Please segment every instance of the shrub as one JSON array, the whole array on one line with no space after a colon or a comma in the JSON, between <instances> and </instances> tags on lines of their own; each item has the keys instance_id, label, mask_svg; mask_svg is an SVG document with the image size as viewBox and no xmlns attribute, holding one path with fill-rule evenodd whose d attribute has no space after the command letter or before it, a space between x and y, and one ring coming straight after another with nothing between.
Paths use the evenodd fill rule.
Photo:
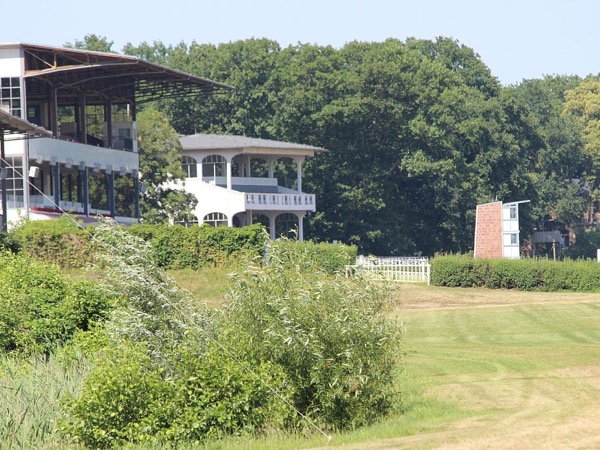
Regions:
<instances>
[{"instance_id":1,"label":"shrub","mask_svg":"<svg viewBox=\"0 0 600 450\"><path fill-rule=\"evenodd\" d=\"M161 224L163 225L134 225L128 231L132 234L152 244L154 261L159 267L167 269L183 269L188 268L197 269L201 267L221 266L244 259L262 255L267 239L264 229L259 223L248 227L236 228L227 227L193 226L188 228L178 225Z\"/></svg>"},{"instance_id":2,"label":"shrub","mask_svg":"<svg viewBox=\"0 0 600 450\"><path fill-rule=\"evenodd\" d=\"M278 251L280 256L286 254L294 255L302 251L305 255L305 261L308 261L313 268L323 271L329 274L343 273L346 266L353 265L356 263L357 250L356 246L349 246L341 244L302 242L281 239L276 241L271 241L269 248L280 247Z\"/></svg>"},{"instance_id":3,"label":"shrub","mask_svg":"<svg viewBox=\"0 0 600 450\"><path fill-rule=\"evenodd\" d=\"M271 253L269 266L249 268L236 277L229 306L211 317L203 310L195 310L191 301L149 258L151 247L118 227L101 225L96 232L96 240L103 253L100 258L112 291L128 301L116 311L107 327L112 344L100 357L90 377L85 380L81 396L68 401L63 431L88 446L103 447L150 441L158 443L205 440L231 434L252 433L298 426L302 423L290 405L312 420L331 428L345 428L370 423L390 411L397 397L392 382L399 358L400 327L396 322L387 321L384 316L391 302L385 285L376 285L359 278L352 280L326 274L311 261L310 255L294 246L277 247Z\"/></svg>"},{"instance_id":4,"label":"shrub","mask_svg":"<svg viewBox=\"0 0 600 450\"><path fill-rule=\"evenodd\" d=\"M432 269L431 283L435 285L453 287L485 287L495 289L515 289L527 291L559 291L563 290L582 291L600 291L600 266L597 262L589 260L576 260L555 261L539 259L525 259L515 260L499 259L495 260L485 259L474 259L470 256L458 255L451 256L437 256L431 260Z\"/></svg>"},{"instance_id":5,"label":"shrub","mask_svg":"<svg viewBox=\"0 0 600 450\"><path fill-rule=\"evenodd\" d=\"M11 235L25 253L34 258L48 263L57 264L62 267L84 267L90 260L90 230L84 230L69 218L64 216L55 220L26 221L22 225L11 231Z\"/></svg>"},{"instance_id":6,"label":"shrub","mask_svg":"<svg viewBox=\"0 0 600 450\"><path fill-rule=\"evenodd\" d=\"M222 320L227 342L243 360L262 362L269 361L281 366L294 388L294 405L302 413L326 427L340 429L368 424L389 412L397 398L393 386L393 376L399 362L401 333L398 323L386 320L384 315L392 304L386 286L358 278L347 279L341 276L332 276L315 269L319 264L301 244L291 242L285 245L271 247L268 266L263 269L250 268L235 277Z\"/></svg>"},{"instance_id":7,"label":"shrub","mask_svg":"<svg viewBox=\"0 0 600 450\"><path fill-rule=\"evenodd\" d=\"M0 251L7 250L17 254L21 247L17 239L12 235L4 232L0 232Z\"/></svg>"},{"instance_id":8,"label":"shrub","mask_svg":"<svg viewBox=\"0 0 600 450\"><path fill-rule=\"evenodd\" d=\"M90 282L66 280L61 274L59 267L32 260L26 256L3 253L0 257L0 337L0 349L7 351L17 350L28 353L41 351L48 352L53 346L71 339L76 330L87 330L94 323L107 317L111 307L109 296L101 294L97 286Z\"/></svg>"}]
</instances>

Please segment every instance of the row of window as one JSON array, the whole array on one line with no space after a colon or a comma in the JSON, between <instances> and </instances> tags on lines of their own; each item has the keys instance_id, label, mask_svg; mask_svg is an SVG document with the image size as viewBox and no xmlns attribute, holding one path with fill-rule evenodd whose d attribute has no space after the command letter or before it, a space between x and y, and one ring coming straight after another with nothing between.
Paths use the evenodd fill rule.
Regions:
<instances>
[{"instance_id":1,"label":"row of window","mask_svg":"<svg viewBox=\"0 0 600 450\"><path fill-rule=\"evenodd\" d=\"M17 77L11 77L7 78L0 78L0 107L16 117L21 117L21 96L20 79Z\"/></svg>"},{"instance_id":2,"label":"row of window","mask_svg":"<svg viewBox=\"0 0 600 450\"><path fill-rule=\"evenodd\" d=\"M226 172L226 159L219 155L209 155L202 160L203 168L203 177L218 176L224 176ZM181 167L188 178L195 178L198 176L197 171L197 161L193 158L187 155L181 157Z\"/></svg>"}]
</instances>

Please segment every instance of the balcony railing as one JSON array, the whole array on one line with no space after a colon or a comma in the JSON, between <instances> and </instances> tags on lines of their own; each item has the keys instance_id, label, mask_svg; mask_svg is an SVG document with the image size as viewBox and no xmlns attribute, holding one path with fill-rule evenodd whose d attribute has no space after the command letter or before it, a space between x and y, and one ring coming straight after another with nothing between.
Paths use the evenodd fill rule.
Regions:
<instances>
[{"instance_id":1,"label":"balcony railing","mask_svg":"<svg viewBox=\"0 0 600 450\"><path fill-rule=\"evenodd\" d=\"M246 209L257 210L255 209L278 210L282 209L287 210L304 210L315 211L315 194L279 194L268 193L264 194L258 193L246 193Z\"/></svg>"},{"instance_id":2,"label":"balcony railing","mask_svg":"<svg viewBox=\"0 0 600 450\"><path fill-rule=\"evenodd\" d=\"M255 186L277 186L277 178L247 177L232 177L232 185ZM227 186L227 177L223 176L219 176L215 177L211 176L206 176L202 178L202 181L209 184L213 184L221 186Z\"/></svg>"}]
</instances>

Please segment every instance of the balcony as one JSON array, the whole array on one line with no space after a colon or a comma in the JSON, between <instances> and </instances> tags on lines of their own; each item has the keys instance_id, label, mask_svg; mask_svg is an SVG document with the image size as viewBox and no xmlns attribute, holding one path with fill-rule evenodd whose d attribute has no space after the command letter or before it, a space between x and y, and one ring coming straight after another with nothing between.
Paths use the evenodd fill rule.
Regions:
<instances>
[{"instance_id":1,"label":"balcony","mask_svg":"<svg viewBox=\"0 0 600 450\"><path fill-rule=\"evenodd\" d=\"M307 194L299 193L295 194L289 193L246 193L246 197L245 206L247 210L273 210L302 211L316 211L314 194Z\"/></svg>"}]
</instances>

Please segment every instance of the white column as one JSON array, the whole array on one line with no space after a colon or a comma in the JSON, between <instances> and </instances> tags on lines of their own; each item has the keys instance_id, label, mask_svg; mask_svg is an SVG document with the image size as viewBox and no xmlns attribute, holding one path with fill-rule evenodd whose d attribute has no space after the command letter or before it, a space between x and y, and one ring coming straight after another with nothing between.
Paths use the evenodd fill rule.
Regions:
<instances>
[{"instance_id":1,"label":"white column","mask_svg":"<svg viewBox=\"0 0 600 450\"><path fill-rule=\"evenodd\" d=\"M268 170L268 176L269 178L273 178L273 166L275 161L273 160L267 160Z\"/></svg>"},{"instance_id":2,"label":"white column","mask_svg":"<svg viewBox=\"0 0 600 450\"><path fill-rule=\"evenodd\" d=\"M227 188L228 190L232 190L232 175L231 160L229 159L227 159L226 169L227 173L226 175L227 177Z\"/></svg>"},{"instance_id":3,"label":"white column","mask_svg":"<svg viewBox=\"0 0 600 450\"><path fill-rule=\"evenodd\" d=\"M297 168L297 190L298 192L302 192L302 159L295 159Z\"/></svg>"},{"instance_id":4,"label":"white column","mask_svg":"<svg viewBox=\"0 0 600 450\"><path fill-rule=\"evenodd\" d=\"M271 215L269 216L270 232L270 238L271 240L275 240L276 239L275 220L275 216Z\"/></svg>"},{"instance_id":5,"label":"white column","mask_svg":"<svg viewBox=\"0 0 600 450\"><path fill-rule=\"evenodd\" d=\"M303 214L299 214L298 217L298 239L301 243L304 239L303 234L303 219L304 215Z\"/></svg>"}]
</instances>

